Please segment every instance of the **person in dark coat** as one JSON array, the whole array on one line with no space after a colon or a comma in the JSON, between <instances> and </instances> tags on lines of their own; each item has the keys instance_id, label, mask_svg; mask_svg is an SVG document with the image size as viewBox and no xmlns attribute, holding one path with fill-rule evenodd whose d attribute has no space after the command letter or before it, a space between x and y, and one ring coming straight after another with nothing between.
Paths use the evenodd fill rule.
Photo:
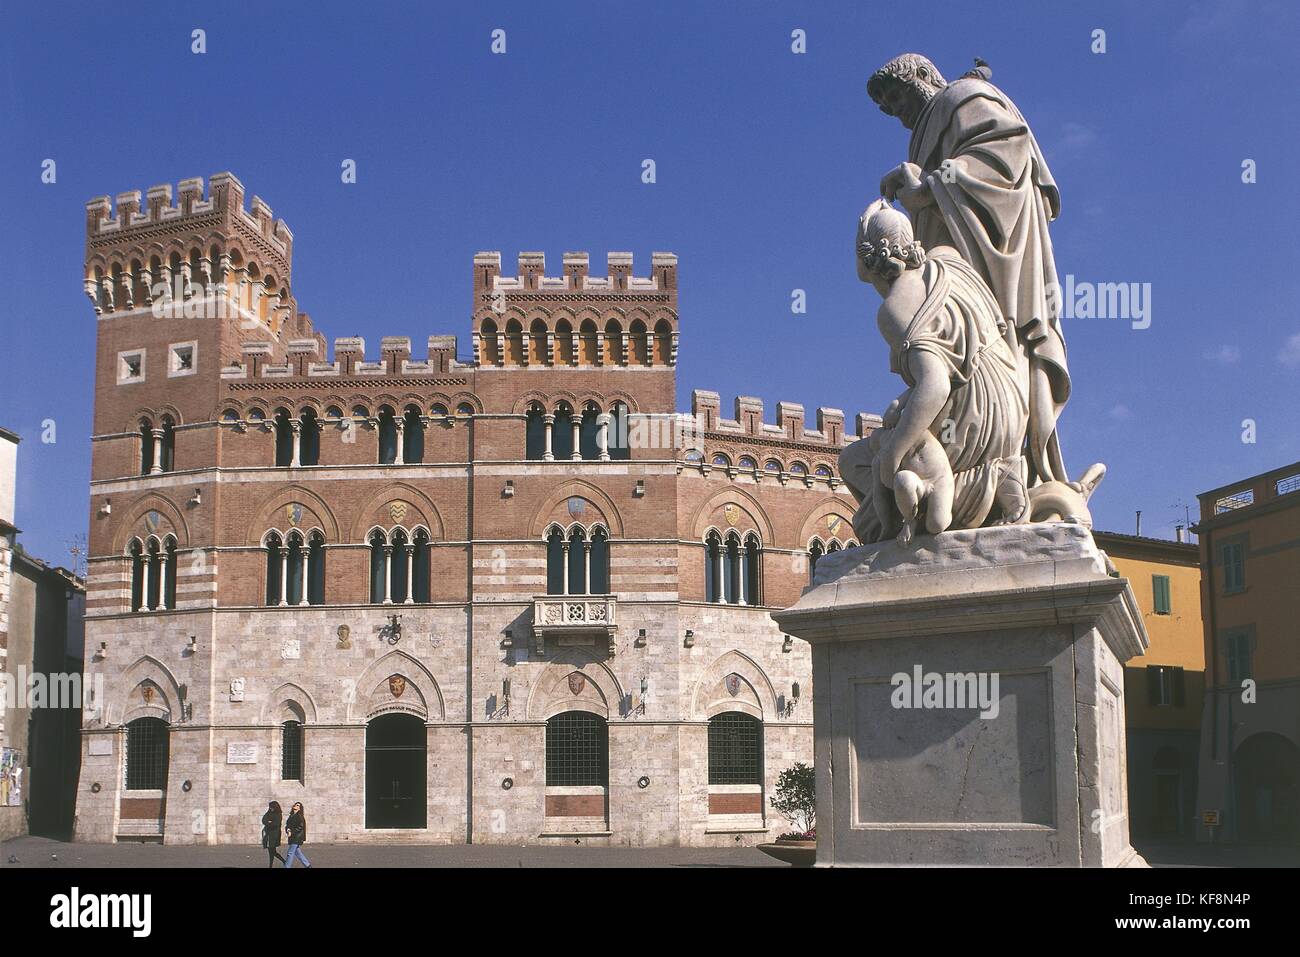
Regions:
<instances>
[{"instance_id":1,"label":"person in dark coat","mask_svg":"<svg viewBox=\"0 0 1300 957\"><path fill-rule=\"evenodd\" d=\"M302 845L306 843L307 837L307 827L303 805L299 803L294 803L285 825L285 829L288 836L286 856L283 861L286 869L291 868L295 858L300 859L305 867L311 868L310 862L302 851Z\"/></svg>"},{"instance_id":2,"label":"person in dark coat","mask_svg":"<svg viewBox=\"0 0 1300 957\"><path fill-rule=\"evenodd\" d=\"M277 801L270 801L268 808L262 819L262 846L268 850L268 867L273 867L274 861L278 859L283 863L285 859L279 854L278 849L281 843L282 810Z\"/></svg>"}]
</instances>

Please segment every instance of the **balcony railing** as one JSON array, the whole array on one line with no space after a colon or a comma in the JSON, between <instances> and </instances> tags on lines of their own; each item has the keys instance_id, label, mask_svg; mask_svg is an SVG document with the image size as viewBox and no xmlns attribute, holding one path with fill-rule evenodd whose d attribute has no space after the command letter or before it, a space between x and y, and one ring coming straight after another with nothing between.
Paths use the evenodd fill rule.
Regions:
<instances>
[{"instance_id":1,"label":"balcony railing","mask_svg":"<svg viewBox=\"0 0 1300 957\"><path fill-rule=\"evenodd\" d=\"M614 595L546 595L534 597L533 630L538 652L543 653L547 637L553 637L563 643L570 639L573 643L584 643L591 640L608 642L609 654L613 655L613 639L617 626L616 616L617 600Z\"/></svg>"}]
</instances>

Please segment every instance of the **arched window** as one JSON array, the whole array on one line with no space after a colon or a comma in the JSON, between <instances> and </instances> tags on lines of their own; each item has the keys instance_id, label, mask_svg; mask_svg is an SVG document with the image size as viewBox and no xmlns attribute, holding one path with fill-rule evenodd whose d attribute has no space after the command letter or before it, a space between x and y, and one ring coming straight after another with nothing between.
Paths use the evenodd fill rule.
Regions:
<instances>
[{"instance_id":1,"label":"arched window","mask_svg":"<svg viewBox=\"0 0 1300 957\"><path fill-rule=\"evenodd\" d=\"M554 354L553 362L557 365L574 365L574 347L573 343L574 337L571 324L566 319L561 319L556 323Z\"/></svg>"},{"instance_id":2,"label":"arched window","mask_svg":"<svg viewBox=\"0 0 1300 957\"><path fill-rule=\"evenodd\" d=\"M512 318L507 322L505 334L505 365L521 365L524 361L524 336L522 327L518 320Z\"/></svg>"},{"instance_id":3,"label":"arched window","mask_svg":"<svg viewBox=\"0 0 1300 957\"><path fill-rule=\"evenodd\" d=\"M723 601L723 575L722 546L721 539L717 532L711 531L706 537L705 542L706 550L705 573L705 601L717 603Z\"/></svg>"},{"instance_id":4,"label":"arched window","mask_svg":"<svg viewBox=\"0 0 1300 957\"><path fill-rule=\"evenodd\" d=\"M402 461L406 464L418 464L424 461L425 439L424 424L420 414L420 410L414 406L407 406L404 415L404 423L402 431L403 451Z\"/></svg>"},{"instance_id":5,"label":"arched window","mask_svg":"<svg viewBox=\"0 0 1300 957\"><path fill-rule=\"evenodd\" d=\"M307 565L307 603L313 605L324 605L325 577L325 552L323 535L317 531L313 531L309 536L308 542Z\"/></svg>"},{"instance_id":6,"label":"arched window","mask_svg":"<svg viewBox=\"0 0 1300 957\"><path fill-rule=\"evenodd\" d=\"M294 530L286 535L287 548L284 554L284 573L287 581L286 596L287 603L293 605L307 604L305 587L308 576L306 567L308 552L301 532Z\"/></svg>"},{"instance_id":7,"label":"arched window","mask_svg":"<svg viewBox=\"0 0 1300 957\"><path fill-rule=\"evenodd\" d=\"M152 473L155 457L155 448L152 422L146 418L142 418L139 422L141 440L140 475L146 475Z\"/></svg>"},{"instance_id":8,"label":"arched window","mask_svg":"<svg viewBox=\"0 0 1300 957\"><path fill-rule=\"evenodd\" d=\"M165 596L165 586L161 577L163 570L163 553L160 542L155 537L150 537L145 545L145 578L144 597L146 610L159 610L163 608L162 601Z\"/></svg>"},{"instance_id":9,"label":"arched window","mask_svg":"<svg viewBox=\"0 0 1300 957\"><path fill-rule=\"evenodd\" d=\"M773 459L768 459L764 465L764 470L769 473L775 474L782 471L781 463L777 460Z\"/></svg>"},{"instance_id":10,"label":"arched window","mask_svg":"<svg viewBox=\"0 0 1300 957\"><path fill-rule=\"evenodd\" d=\"M800 462L794 462L790 465L789 472L793 475L803 477L807 475L808 471L807 466Z\"/></svg>"},{"instance_id":11,"label":"arched window","mask_svg":"<svg viewBox=\"0 0 1300 957\"><path fill-rule=\"evenodd\" d=\"M813 580L817 563L826 553L825 547L819 539L815 539L808 545L809 579L810 584Z\"/></svg>"},{"instance_id":12,"label":"arched window","mask_svg":"<svg viewBox=\"0 0 1300 957\"><path fill-rule=\"evenodd\" d=\"M160 557L162 564L160 571L160 580L162 589L163 609L176 609L176 578L177 574L176 559L176 539L169 535L163 542Z\"/></svg>"},{"instance_id":13,"label":"arched window","mask_svg":"<svg viewBox=\"0 0 1300 957\"><path fill-rule=\"evenodd\" d=\"M140 717L126 724L126 790L166 790L167 778L169 752L168 743L169 729L166 722L156 717Z\"/></svg>"},{"instance_id":14,"label":"arched window","mask_svg":"<svg viewBox=\"0 0 1300 957\"><path fill-rule=\"evenodd\" d=\"M729 468L731 464L730 459L724 454L719 453L712 456L712 466L720 468Z\"/></svg>"},{"instance_id":15,"label":"arched window","mask_svg":"<svg viewBox=\"0 0 1300 957\"><path fill-rule=\"evenodd\" d=\"M296 720L289 720L282 723L281 740L281 780L304 782L304 757L303 724Z\"/></svg>"},{"instance_id":16,"label":"arched window","mask_svg":"<svg viewBox=\"0 0 1300 957\"><path fill-rule=\"evenodd\" d=\"M390 534L389 585L389 597L393 603L405 603L408 599L408 577L413 571L411 551L412 547L407 534L403 529L395 529Z\"/></svg>"},{"instance_id":17,"label":"arched window","mask_svg":"<svg viewBox=\"0 0 1300 957\"><path fill-rule=\"evenodd\" d=\"M585 594L587 590L589 553L586 531L576 525L569 533L567 543L567 585L566 594Z\"/></svg>"},{"instance_id":18,"label":"arched window","mask_svg":"<svg viewBox=\"0 0 1300 957\"><path fill-rule=\"evenodd\" d=\"M608 727L605 718L585 711L566 711L547 720L545 739L546 761L546 787L559 787L608 786Z\"/></svg>"},{"instance_id":19,"label":"arched window","mask_svg":"<svg viewBox=\"0 0 1300 957\"><path fill-rule=\"evenodd\" d=\"M583 409L580 427L580 450L582 460L594 461L599 459L599 425L598 418L601 412L594 404L588 403Z\"/></svg>"},{"instance_id":20,"label":"arched window","mask_svg":"<svg viewBox=\"0 0 1300 957\"><path fill-rule=\"evenodd\" d=\"M267 606L275 606L287 604L287 584L284 573L287 562L287 556L282 539L278 533L272 532L265 537L264 544L266 567L266 589L265 602Z\"/></svg>"},{"instance_id":21,"label":"arched window","mask_svg":"<svg viewBox=\"0 0 1300 957\"><path fill-rule=\"evenodd\" d=\"M742 455L738 460L737 465L739 469L747 471L755 471L757 468L757 462L752 456L746 455Z\"/></svg>"},{"instance_id":22,"label":"arched window","mask_svg":"<svg viewBox=\"0 0 1300 957\"><path fill-rule=\"evenodd\" d=\"M574 449L573 442L573 413L571 407L562 402L557 408L552 433L553 454L556 460L566 460L571 459Z\"/></svg>"},{"instance_id":23,"label":"arched window","mask_svg":"<svg viewBox=\"0 0 1300 957\"><path fill-rule=\"evenodd\" d=\"M543 459L546 451L546 426L544 418L545 414L542 406L536 403L531 403L526 410L525 459L537 461Z\"/></svg>"},{"instance_id":24,"label":"arched window","mask_svg":"<svg viewBox=\"0 0 1300 957\"><path fill-rule=\"evenodd\" d=\"M609 549L608 536L603 528L595 527L591 533L589 546L590 550L588 592L592 594L609 594L611 590L609 579Z\"/></svg>"},{"instance_id":25,"label":"arched window","mask_svg":"<svg viewBox=\"0 0 1300 957\"><path fill-rule=\"evenodd\" d=\"M456 415L469 417L475 415L475 409L469 402L462 402L457 406Z\"/></svg>"},{"instance_id":26,"label":"arched window","mask_svg":"<svg viewBox=\"0 0 1300 957\"><path fill-rule=\"evenodd\" d=\"M581 324L579 334L579 350L578 361L580 365L596 365L598 357L598 340L596 326L592 320L588 319Z\"/></svg>"},{"instance_id":27,"label":"arched window","mask_svg":"<svg viewBox=\"0 0 1300 957\"><path fill-rule=\"evenodd\" d=\"M652 360L654 365L667 365L671 362L672 342L672 336L671 327L667 320L661 320L655 325L654 334L653 355Z\"/></svg>"},{"instance_id":28,"label":"arched window","mask_svg":"<svg viewBox=\"0 0 1300 957\"><path fill-rule=\"evenodd\" d=\"M379 408L378 418L379 440L379 464L396 464L398 456L398 433L394 411L390 406L384 405Z\"/></svg>"},{"instance_id":29,"label":"arched window","mask_svg":"<svg viewBox=\"0 0 1300 957\"><path fill-rule=\"evenodd\" d=\"M279 407L274 414L275 446L275 466L280 467L287 467L291 465L294 445L293 424L288 410Z\"/></svg>"},{"instance_id":30,"label":"arched window","mask_svg":"<svg viewBox=\"0 0 1300 957\"><path fill-rule=\"evenodd\" d=\"M632 322L629 331L629 354L626 359L630 365L644 366L648 363L649 351L648 337L645 324L639 318Z\"/></svg>"},{"instance_id":31,"label":"arched window","mask_svg":"<svg viewBox=\"0 0 1300 957\"><path fill-rule=\"evenodd\" d=\"M299 418L299 464L303 466L315 466L319 464L320 441L320 425L314 409L304 408L301 412ZM341 412L336 416L341 419ZM336 412L339 410L331 409Z\"/></svg>"},{"instance_id":32,"label":"arched window","mask_svg":"<svg viewBox=\"0 0 1300 957\"><path fill-rule=\"evenodd\" d=\"M530 326L527 347L527 358L529 366L542 365L547 362L547 330L544 322L539 318L533 320Z\"/></svg>"},{"instance_id":33,"label":"arched window","mask_svg":"<svg viewBox=\"0 0 1300 957\"><path fill-rule=\"evenodd\" d=\"M575 525L566 533L557 526L551 526L546 535L547 561L547 593L567 595L610 594L608 533L602 526L596 525L588 529Z\"/></svg>"},{"instance_id":34,"label":"arched window","mask_svg":"<svg viewBox=\"0 0 1300 957\"><path fill-rule=\"evenodd\" d=\"M761 785L763 781L763 751L762 722L757 718L743 712L731 711L718 714L708 720L708 784L713 785Z\"/></svg>"},{"instance_id":35,"label":"arched window","mask_svg":"<svg viewBox=\"0 0 1300 957\"><path fill-rule=\"evenodd\" d=\"M429 533L421 527L412 534L412 551L410 560L412 571L411 587L408 592L408 602L419 603L429 603L431 599L431 553Z\"/></svg>"},{"instance_id":36,"label":"arched window","mask_svg":"<svg viewBox=\"0 0 1300 957\"><path fill-rule=\"evenodd\" d=\"M828 479L832 476L832 472L829 466L823 465L818 465L814 471L815 476L819 478Z\"/></svg>"},{"instance_id":37,"label":"arched window","mask_svg":"<svg viewBox=\"0 0 1300 957\"><path fill-rule=\"evenodd\" d=\"M705 537L705 600L710 602L754 605L761 604L761 541L753 531L743 537L735 530L727 532L725 538L712 530Z\"/></svg>"},{"instance_id":38,"label":"arched window","mask_svg":"<svg viewBox=\"0 0 1300 957\"><path fill-rule=\"evenodd\" d=\"M174 471L175 423L171 416L164 414L161 418L161 434L157 436L158 440L157 460L162 472L169 472Z\"/></svg>"},{"instance_id":39,"label":"arched window","mask_svg":"<svg viewBox=\"0 0 1300 957\"><path fill-rule=\"evenodd\" d=\"M382 531L376 530L369 537L371 578L370 601L373 604L383 603L391 600L388 590L389 581L387 555L389 548L386 537Z\"/></svg>"},{"instance_id":40,"label":"arched window","mask_svg":"<svg viewBox=\"0 0 1300 957\"><path fill-rule=\"evenodd\" d=\"M484 320L480 328L479 344L480 352L479 360L481 365L490 366L498 365L499 358L498 333L495 321L489 318Z\"/></svg>"},{"instance_id":41,"label":"arched window","mask_svg":"<svg viewBox=\"0 0 1300 957\"><path fill-rule=\"evenodd\" d=\"M547 593L553 595L561 595L566 594L566 584L567 578L565 536L562 530L558 527L552 527L549 531L546 538L547 552Z\"/></svg>"},{"instance_id":42,"label":"arched window","mask_svg":"<svg viewBox=\"0 0 1300 957\"><path fill-rule=\"evenodd\" d=\"M131 612L145 610L145 590L146 558L142 542L137 537L130 542L128 548L128 555L131 565Z\"/></svg>"},{"instance_id":43,"label":"arched window","mask_svg":"<svg viewBox=\"0 0 1300 957\"><path fill-rule=\"evenodd\" d=\"M624 359L622 337L622 328L617 320L611 319L606 323L603 362L607 365L623 365Z\"/></svg>"},{"instance_id":44,"label":"arched window","mask_svg":"<svg viewBox=\"0 0 1300 957\"><path fill-rule=\"evenodd\" d=\"M742 596L743 602L752 605L762 605L761 560L762 556L761 543L757 535L752 532L745 536L743 544L742 563L743 583Z\"/></svg>"},{"instance_id":45,"label":"arched window","mask_svg":"<svg viewBox=\"0 0 1300 957\"><path fill-rule=\"evenodd\" d=\"M630 443L629 432L630 426L628 405L620 401L616 401L611 405L607 436L607 444L610 460L630 460Z\"/></svg>"}]
</instances>

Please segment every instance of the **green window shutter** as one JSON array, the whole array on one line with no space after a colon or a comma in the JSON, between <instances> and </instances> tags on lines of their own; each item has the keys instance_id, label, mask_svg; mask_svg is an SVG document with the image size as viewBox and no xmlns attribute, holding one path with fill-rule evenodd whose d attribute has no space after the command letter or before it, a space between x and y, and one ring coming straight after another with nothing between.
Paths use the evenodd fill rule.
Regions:
<instances>
[{"instance_id":1,"label":"green window shutter","mask_svg":"<svg viewBox=\"0 0 1300 957\"><path fill-rule=\"evenodd\" d=\"M1176 707L1183 707L1185 704L1185 675L1183 667L1175 667L1173 670L1173 702Z\"/></svg>"},{"instance_id":2,"label":"green window shutter","mask_svg":"<svg viewBox=\"0 0 1300 957\"><path fill-rule=\"evenodd\" d=\"M1171 613L1170 582L1169 576L1163 575L1153 575L1153 602L1155 614L1167 615Z\"/></svg>"},{"instance_id":3,"label":"green window shutter","mask_svg":"<svg viewBox=\"0 0 1300 957\"><path fill-rule=\"evenodd\" d=\"M1147 678L1148 704L1153 705L1158 705L1161 703L1160 698L1160 668L1157 666L1148 666L1146 670Z\"/></svg>"}]
</instances>

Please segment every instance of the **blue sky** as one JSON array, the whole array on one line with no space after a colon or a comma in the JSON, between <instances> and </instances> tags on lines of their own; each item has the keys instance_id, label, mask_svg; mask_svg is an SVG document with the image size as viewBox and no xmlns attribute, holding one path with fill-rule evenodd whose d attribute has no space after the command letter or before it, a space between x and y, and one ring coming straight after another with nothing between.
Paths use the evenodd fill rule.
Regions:
<instances>
[{"instance_id":1,"label":"blue sky","mask_svg":"<svg viewBox=\"0 0 1300 957\"><path fill-rule=\"evenodd\" d=\"M455 333L468 353L471 257L479 249L544 250L556 272L563 250L632 250L644 275L653 249L680 255L680 410L695 387L763 397L772 422L778 400L877 412L900 390L873 322L878 297L854 275L852 237L858 213L875 196L880 176L906 157L907 133L866 98L865 79L890 56L911 50L928 54L951 80L982 56L1033 126L1062 192L1062 215L1052 229L1059 271L1082 281L1151 283L1152 325L1139 331L1123 320L1067 319L1065 328L1075 392L1060 424L1070 471L1103 460L1111 470L1092 502L1098 527L1129 532L1140 507L1144 533L1169 537L1196 493L1300 458L1297 224L1296 4L1278 3L1009 4L927 3L920 13L870 3L243 4L16 4L0 6L0 253L4 282L0 423L21 433L17 519L30 552L66 562L66 541L86 528L95 318L80 286L88 198L230 169L295 230L295 295L327 337L362 334L375 354L380 336ZM207 30L207 54L190 53L192 29ZM507 54L490 53L490 32L506 29ZM357 160L358 183L340 183L343 159ZM791 290L806 290L807 314L791 314ZM1242 160L1257 161L1258 183L1241 183ZM57 160L57 183L40 182L43 159ZM656 160L657 183L640 182L644 158ZM807 53L791 53L793 29L806 30ZM1242 420L1256 420L1257 442L1242 443ZM44 419L57 422L57 442L40 442ZM1095 28L1106 30L1106 53L1090 52Z\"/></svg>"}]
</instances>

